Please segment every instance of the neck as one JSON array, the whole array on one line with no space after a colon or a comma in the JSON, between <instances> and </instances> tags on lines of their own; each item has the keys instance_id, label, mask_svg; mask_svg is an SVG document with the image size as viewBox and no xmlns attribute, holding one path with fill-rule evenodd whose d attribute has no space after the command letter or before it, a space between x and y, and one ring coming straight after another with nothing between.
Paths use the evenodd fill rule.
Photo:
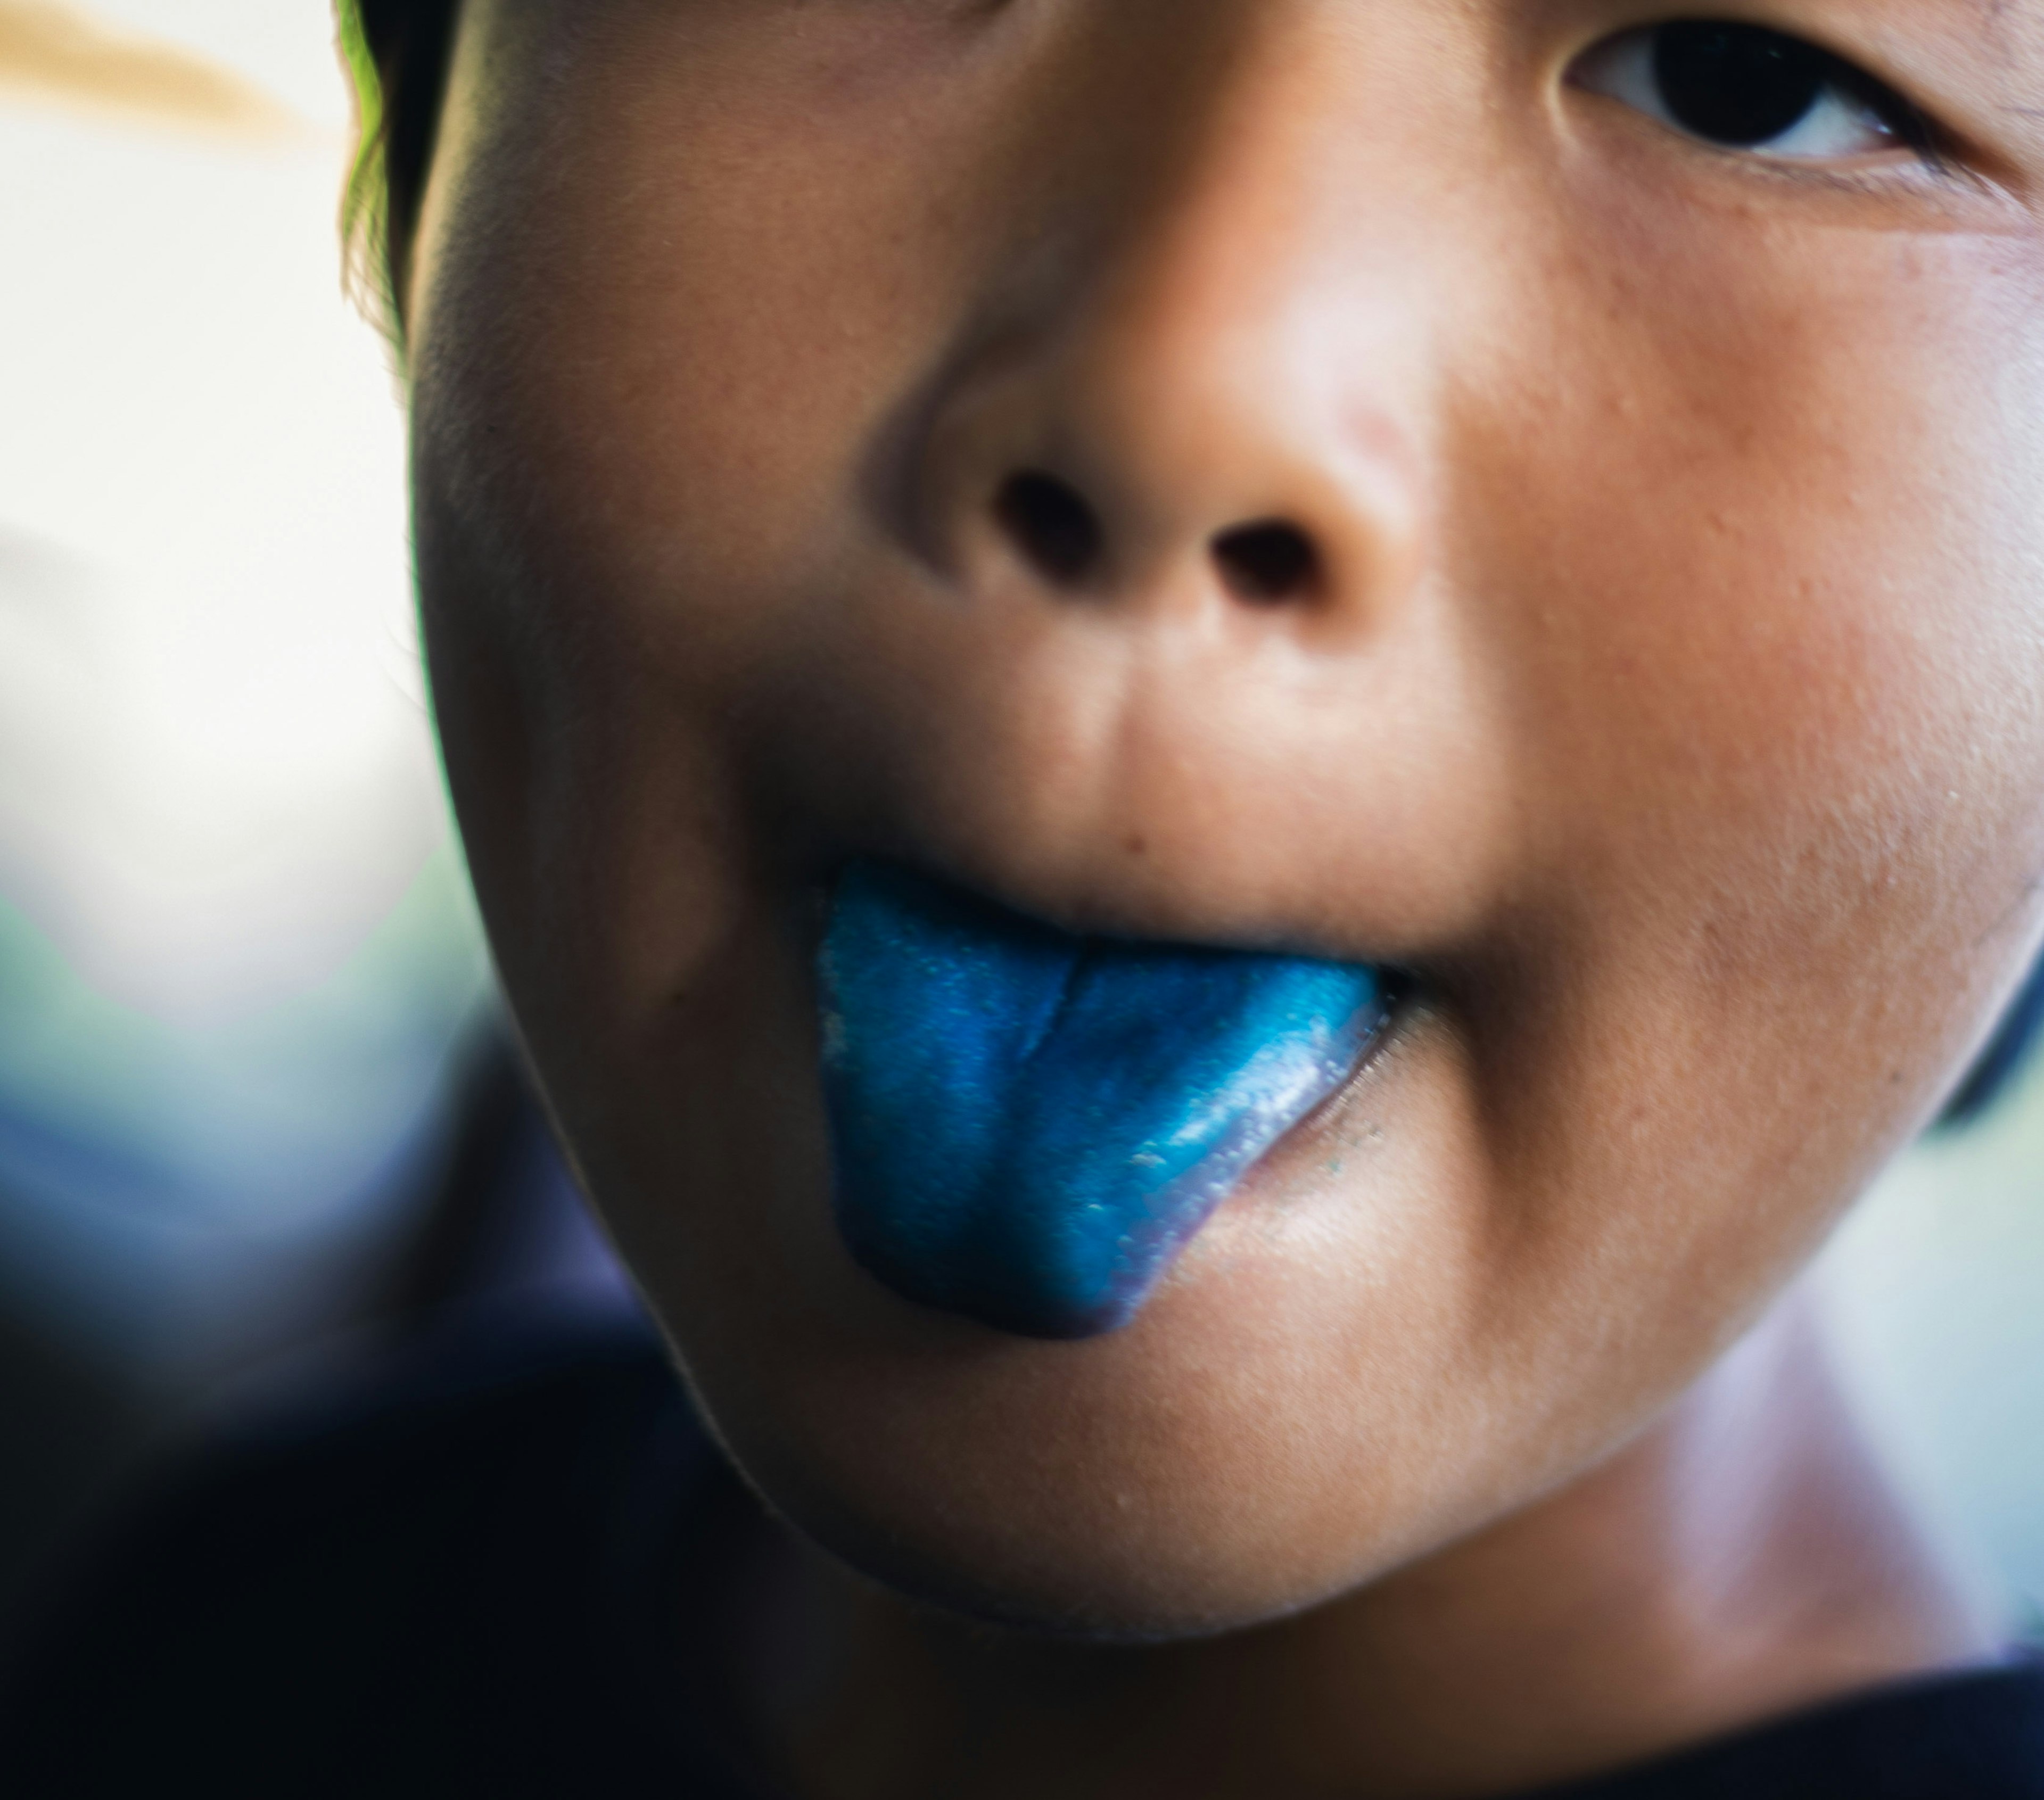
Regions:
<instances>
[{"instance_id":1,"label":"neck","mask_svg":"<svg viewBox=\"0 0 2044 1800\"><path fill-rule=\"evenodd\" d=\"M1492 1796L1591 1774L1883 1682L1992 1659L1996 1638L1917 1527L1851 1420L1806 1307L1792 1297L1629 1447L1561 1491L1366 1588L1281 1624L1186 1645L1107 1648L1005 1635L912 1607L789 1540L775 1564L777 1629L740 1675L742 1710L793 1790L813 1800L1099 1797L1354 1795L1359 1800Z\"/></svg>"}]
</instances>

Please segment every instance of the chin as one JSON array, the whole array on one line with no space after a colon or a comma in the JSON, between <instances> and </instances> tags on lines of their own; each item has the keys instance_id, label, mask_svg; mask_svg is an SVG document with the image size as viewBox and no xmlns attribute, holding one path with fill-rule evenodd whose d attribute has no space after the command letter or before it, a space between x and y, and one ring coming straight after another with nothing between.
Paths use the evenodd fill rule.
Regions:
<instances>
[{"instance_id":1,"label":"chin","mask_svg":"<svg viewBox=\"0 0 2044 1800\"><path fill-rule=\"evenodd\" d=\"M1143 1484L1116 1479L1130 1472L1105 1468L1066 1480L1054 1494L1015 1471L982 1472L1011 1490L1009 1503L961 1499L959 1471L933 1457L921 1467L849 1472L840 1466L806 1471L733 1447L740 1465L780 1521L851 1570L901 1596L945 1613L1026 1634L1105 1644L1151 1644L1193 1639L1253 1627L1328 1601L1398 1561L1389 1521L1355 1518L1338 1541L1304 1545L1283 1529L1297 1509L1285 1506L1217 1507L1217 1471L1186 1468L1187 1503L1156 1503L1156 1471ZM928 1498L905 1504L902 1487L920 1485Z\"/></svg>"},{"instance_id":2,"label":"chin","mask_svg":"<svg viewBox=\"0 0 2044 1800\"><path fill-rule=\"evenodd\" d=\"M1381 1452L1350 1410L1340 1428L1301 1433L1296 1419L1255 1419L1239 1398L1157 1409L1158 1422L1142 1442L1116 1444L1125 1426L1080 1384L1063 1405L1039 1407L1034 1395L989 1396L985 1430L901 1430L902 1395L876 1392L866 1407L840 1400L832 1430L708 1401L732 1457L779 1519L844 1564L895 1592L948 1613L1031 1634L1124 1645L1182 1641L1251 1628L1323 1604L1423 1556L1512 1503L1500 1472L1447 1457L1418 1457L1389 1430ZM1069 1429L1046 1428L1043 1410L1062 1413Z\"/></svg>"},{"instance_id":3,"label":"chin","mask_svg":"<svg viewBox=\"0 0 2044 1800\"><path fill-rule=\"evenodd\" d=\"M920 1602L1016 1629L1104 1641L1158 1642L1242 1629L1324 1603L1480 1527L1597 1454L1607 1428L1650 1398L1653 1370L1604 1363L1591 1380L1560 1353L1585 1338L1539 1330L1538 1269L1496 1255L1496 1210L1462 1084L1447 1078L1460 1054L1443 1021L1419 1017L1400 1029L1351 1087L1264 1159L1193 1238L1131 1323L1078 1341L1024 1338L904 1299L855 1265L830 1222L828 1134L800 1046L797 1007L762 1006L749 986L747 1034L715 1037L739 1050L658 1082L664 1108L626 1080L611 1086L607 1134L579 1090L567 1095L589 1183L678 1355L703 1414L739 1470L779 1518L854 1570Z\"/></svg>"},{"instance_id":4,"label":"chin","mask_svg":"<svg viewBox=\"0 0 2044 1800\"><path fill-rule=\"evenodd\" d=\"M1256 1219L1210 1232L1131 1327L1080 1343L1025 1341L933 1316L897 1332L854 1333L815 1319L724 1338L699 1308L677 1308L675 1337L701 1407L737 1468L782 1521L854 1570L916 1601L1008 1629L1107 1644L1180 1641L1248 1628L1315 1606L1382 1575L1496 1515L1547 1475L1561 1437L1539 1437L1539 1408L1527 1408L1524 1433L1489 1430L1488 1382L1458 1387L1413 1314L1323 1265L1306 1280Z\"/></svg>"}]
</instances>

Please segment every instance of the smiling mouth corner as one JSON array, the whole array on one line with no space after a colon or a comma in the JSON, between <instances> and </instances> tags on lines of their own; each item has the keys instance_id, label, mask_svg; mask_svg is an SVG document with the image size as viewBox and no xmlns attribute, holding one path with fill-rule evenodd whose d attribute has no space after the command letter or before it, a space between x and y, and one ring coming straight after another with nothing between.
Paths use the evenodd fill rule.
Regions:
<instances>
[{"instance_id":1,"label":"smiling mouth corner","mask_svg":"<svg viewBox=\"0 0 2044 1800\"><path fill-rule=\"evenodd\" d=\"M1072 935L898 865L861 860L847 865L836 883L819 958L824 1090L832 1138L835 1217L845 1245L861 1266L902 1297L1018 1336L1073 1340L1110 1332L1132 1321L1176 1257L1256 1161L1345 1084L1391 1016L1394 981L1385 968L1261 952Z\"/></svg>"}]
</instances>

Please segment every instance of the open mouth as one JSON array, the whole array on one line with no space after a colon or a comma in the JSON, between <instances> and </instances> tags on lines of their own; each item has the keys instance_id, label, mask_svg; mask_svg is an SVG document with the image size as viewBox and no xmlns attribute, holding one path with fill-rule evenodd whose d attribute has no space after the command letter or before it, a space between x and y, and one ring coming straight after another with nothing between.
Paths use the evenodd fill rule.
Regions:
<instances>
[{"instance_id":1,"label":"open mouth","mask_svg":"<svg viewBox=\"0 0 2044 1800\"><path fill-rule=\"evenodd\" d=\"M820 958L824 1084L834 1146L836 1219L846 1244L861 1265L903 1297L1013 1334L1042 1338L1079 1338L1114 1330L1132 1318L1177 1255L1255 1161L1344 1084L1391 1016L1395 981L1385 968L1235 950L1071 935L900 866L859 860L839 875Z\"/></svg>"}]
</instances>

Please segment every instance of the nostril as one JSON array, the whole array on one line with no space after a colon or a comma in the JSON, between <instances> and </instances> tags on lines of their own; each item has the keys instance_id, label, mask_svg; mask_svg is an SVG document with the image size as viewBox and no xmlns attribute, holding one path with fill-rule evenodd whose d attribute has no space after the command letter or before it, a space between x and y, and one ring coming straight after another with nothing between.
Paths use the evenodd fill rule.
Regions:
<instances>
[{"instance_id":1,"label":"nostril","mask_svg":"<svg viewBox=\"0 0 2044 1800\"><path fill-rule=\"evenodd\" d=\"M1299 528L1281 521L1265 521L1239 527L1216 536L1211 550L1227 587L1239 598L1254 604L1274 604L1309 596L1320 583L1320 559L1312 542Z\"/></svg>"},{"instance_id":2,"label":"nostril","mask_svg":"<svg viewBox=\"0 0 2044 1800\"><path fill-rule=\"evenodd\" d=\"M996 516L1029 561L1051 581L1066 585L1082 581L1097 569L1105 551L1105 533L1097 516L1084 497L1062 480L1039 471L1023 471L1010 477L1002 486L995 500Z\"/></svg>"}]
</instances>

